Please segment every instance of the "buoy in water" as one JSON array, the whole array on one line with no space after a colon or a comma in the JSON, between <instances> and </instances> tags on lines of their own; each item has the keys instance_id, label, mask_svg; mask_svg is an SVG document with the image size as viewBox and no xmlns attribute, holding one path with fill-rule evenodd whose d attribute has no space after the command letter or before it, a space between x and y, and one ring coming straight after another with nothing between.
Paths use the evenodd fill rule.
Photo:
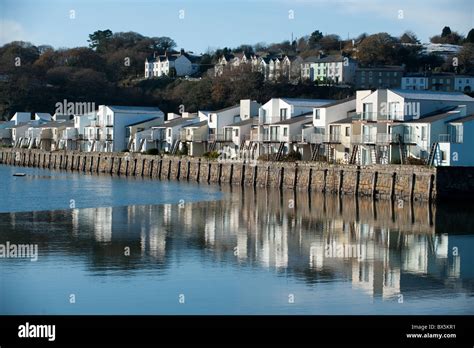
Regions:
<instances>
[{"instance_id":1,"label":"buoy in water","mask_svg":"<svg viewBox=\"0 0 474 348\"><path fill-rule=\"evenodd\" d=\"M26 176L26 174L24 173L14 173L13 176L22 177Z\"/></svg>"}]
</instances>

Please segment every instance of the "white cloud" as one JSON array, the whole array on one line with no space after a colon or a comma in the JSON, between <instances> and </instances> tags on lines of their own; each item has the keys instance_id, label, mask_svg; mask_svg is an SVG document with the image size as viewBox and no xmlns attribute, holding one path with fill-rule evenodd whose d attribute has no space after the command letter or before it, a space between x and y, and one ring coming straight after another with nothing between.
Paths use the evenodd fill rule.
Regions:
<instances>
[{"instance_id":1,"label":"white cloud","mask_svg":"<svg viewBox=\"0 0 474 348\"><path fill-rule=\"evenodd\" d=\"M29 41L31 40L26 33L22 25L15 21L10 20L0 19L0 45L2 45L12 41Z\"/></svg>"}]
</instances>

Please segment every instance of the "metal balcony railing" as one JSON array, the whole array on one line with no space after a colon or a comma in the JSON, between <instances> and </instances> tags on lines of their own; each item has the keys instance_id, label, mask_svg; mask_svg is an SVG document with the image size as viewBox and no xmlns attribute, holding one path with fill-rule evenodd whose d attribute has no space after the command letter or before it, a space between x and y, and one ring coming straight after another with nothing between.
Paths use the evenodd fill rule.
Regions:
<instances>
[{"instance_id":1,"label":"metal balcony railing","mask_svg":"<svg viewBox=\"0 0 474 348\"><path fill-rule=\"evenodd\" d=\"M377 139L377 138L376 134L364 134L362 135L353 135L351 138L351 142L354 144L375 144Z\"/></svg>"},{"instance_id":2,"label":"metal balcony railing","mask_svg":"<svg viewBox=\"0 0 474 348\"><path fill-rule=\"evenodd\" d=\"M313 144L319 144L323 143L324 137L324 135L322 134L310 134L309 138L309 142Z\"/></svg>"},{"instance_id":3,"label":"metal balcony railing","mask_svg":"<svg viewBox=\"0 0 474 348\"><path fill-rule=\"evenodd\" d=\"M375 112L361 112L359 113L355 113L353 116L353 120L360 121L376 121L377 119L377 113Z\"/></svg>"},{"instance_id":4,"label":"metal balcony railing","mask_svg":"<svg viewBox=\"0 0 474 348\"><path fill-rule=\"evenodd\" d=\"M231 133L219 133L217 134L210 134L209 137L209 141L214 142L212 141L225 142L231 142L233 139L233 137Z\"/></svg>"},{"instance_id":5,"label":"metal balcony railing","mask_svg":"<svg viewBox=\"0 0 474 348\"><path fill-rule=\"evenodd\" d=\"M341 134L339 133L330 133L324 135L324 139L323 142L332 143L340 143L341 141Z\"/></svg>"},{"instance_id":6,"label":"metal balcony railing","mask_svg":"<svg viewBox=\"0 0 474 348\"><path fill-rule=\"evenodd\" d=\"M205 134L192 134L181 133L180 136L180 141L185 142L199 142L210 141L210 139L211 135Z\"/></svg>"},{"instance_id":7,"label":"metal balcony railing","mask_svg":"<svg viewBox=\"0 0 474 348\"><path fill-rule=\"evenodd\" d=\"M403 113L399 112L391 112L387 113L378 113L377 117L376 117L378 121L402 121L404 120L404 116Z\"/></svg>"},{"instance_id":8,"label":"metal balcony railing","mask_svg":"<svg viewBox=\"0 0 474 348\"><path fill-rule=\"evenodd\" d=\"M403 113L399 112L379 113L381 112L359 112L361 113L356 113L352 115L352 119L358 121L403 121L404 117Z\"/></svg>"},{"instance_id":9,"label":"metal balcony railing","mask_svg":"<svg viewBox=\"0 0 474 348\"><path fill-rule=\"evenodd\" d=\"M463 136L459 134L439 134L438 137L438 142L460 143L464 142L463 141Z\"/></svg>"}]
</instances>

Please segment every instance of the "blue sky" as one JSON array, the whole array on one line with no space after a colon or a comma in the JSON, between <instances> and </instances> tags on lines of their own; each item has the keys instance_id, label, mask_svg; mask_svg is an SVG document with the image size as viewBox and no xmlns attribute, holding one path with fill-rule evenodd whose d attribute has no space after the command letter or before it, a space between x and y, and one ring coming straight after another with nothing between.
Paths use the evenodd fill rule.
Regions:
<instances>
[{"instance_id":1,"label":"blue sky","mask_svg":"<svg viewBox=\"0 0 474 348\"><path fill-rule=\"evenodd\" d=\"M55 47L74 47L87 45L88 34L98 29L109 29L113 31L133 31L149 36L170 36L177 42L178 46L198 53L224 46L235 47L242 43L278 42L295 37L301 37L317 29L325 33L335 33L345 38L349 35L353 37L365 32L372 33L385 31L393 35L399 35L407 30L413 30L424 43L430 36L440 33L443 26L447 25L465 35L474 25L474 3L470 0L297 0L190 0L186 1L170 0L0 0L0 44L16 40L30 41L35 44L50 44ZM69 18L72 9L75 15L74 19ZM184 18L180 19L180 11L184 11ZM288 18L291 10L294 15L293 19Z\"/></svg>"}]
</instances>

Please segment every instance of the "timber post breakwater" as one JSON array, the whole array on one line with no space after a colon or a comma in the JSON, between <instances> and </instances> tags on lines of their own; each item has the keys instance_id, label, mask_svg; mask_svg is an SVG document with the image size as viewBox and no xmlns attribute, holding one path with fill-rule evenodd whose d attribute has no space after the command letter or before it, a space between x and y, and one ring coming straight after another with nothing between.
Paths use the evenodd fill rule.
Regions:
<instances>
[{"instance_id":1,"label":"timber post breakwater","mask_svg":"<svg viewBox=\"0 0 474 348\"><path fill-rule=\"evenodd\" d=\"M435 167L407 165L376 165L366 166L329 164L318 162L257 162L217 161L183 157L163 156L165 157L132 153L89 153L69 151L60 151L50 152L39 150L0 148L0 163L10 165L65 170L91 173L127 176L140 176L163 180L179 180L221 184L301 190L372 197L376 199L387 199L409 201L433 201L437 199L456 198L472 199L474 193L474 167Z\"/></svg>"}]
</instances>

